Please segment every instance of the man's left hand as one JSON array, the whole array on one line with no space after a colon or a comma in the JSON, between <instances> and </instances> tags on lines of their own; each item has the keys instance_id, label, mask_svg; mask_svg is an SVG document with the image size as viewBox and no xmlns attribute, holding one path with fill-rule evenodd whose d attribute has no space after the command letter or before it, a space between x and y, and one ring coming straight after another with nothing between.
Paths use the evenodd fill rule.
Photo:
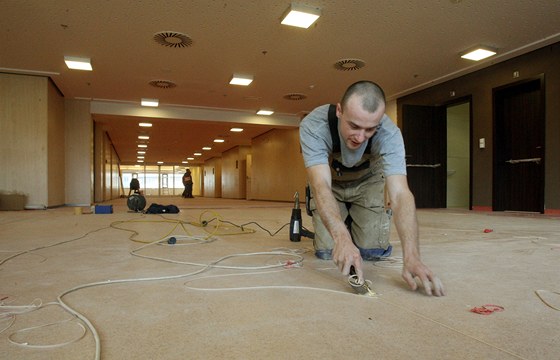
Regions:
<instances>
[{"instance_id":1,"label":"man's left hand","mask_svg":"<svg viewBox=\"0 0 560 360\"><path fill-rule=\"evenodd\" d=\"M420 280L425 292L427 295L444 296L446 295L445 289L439 278L433 274L431 270L419 260L404 261L402 277L414 292L418 287L418 286L414 278L418 277Z\"/></svg>"}]
</instances>

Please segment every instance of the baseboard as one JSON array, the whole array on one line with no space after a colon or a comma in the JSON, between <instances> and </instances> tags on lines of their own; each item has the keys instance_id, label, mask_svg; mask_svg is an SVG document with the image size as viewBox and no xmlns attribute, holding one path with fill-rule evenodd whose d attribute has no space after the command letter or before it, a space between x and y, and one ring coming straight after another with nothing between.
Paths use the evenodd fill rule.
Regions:
<instances>
[{"instance_id":1,"label":"baseboard","mask_svg":"<svg viewBox=\"0 0 560 360\"><path fill-rule=\"evenodd\" d=\"M492 207L488 206L472 206L472 210L474 211L487 212L491 212L493 210Z\"/></svg>"}]
</instances>

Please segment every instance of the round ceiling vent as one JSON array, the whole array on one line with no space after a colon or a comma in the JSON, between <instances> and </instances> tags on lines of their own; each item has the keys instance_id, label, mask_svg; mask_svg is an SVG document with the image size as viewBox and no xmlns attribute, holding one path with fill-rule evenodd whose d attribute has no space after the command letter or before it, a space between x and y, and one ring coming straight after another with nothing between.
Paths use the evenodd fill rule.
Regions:
<instances>
[{"instance_id":1,"label":"round ceiling vent","mask_svg":"<svg viewBox=\"0 0 560 360\"><path fill-rule=\"evenodd\" d=\"M352 71L357 70L365 66L365 62L363 60L357 59L341 59L334 63L334 68L341 71Z\"/></svg>"},{"instance_id":2,"label":"round ceiling vent","mask_svg":"<svg viewBox=\"0 0 560 360\"><path fill-rule=\"evenodd\" d=\"M150 85L158 88L167 89L176 87L176 85L174 82L167 80L153 80L149 82Z\"/></svg>"},{"instance_id":3,"label":"round ceiling vent","mask_svg":"<svg viewBox=\"0 0 560 360\"><path fill-rule=\"evenodd\" d=\"M308 97L304 94L300 93L290 93L285 95L284 94L283 98L288 100L297 101L306 99Z\"/></svg>"},{"instance_id":4,"label":"round ceiling vent","mask_svg":"<svg viewBox=\"0 0 560 360\"><path fill-rule=\"evenodd\" d=\"M170 47L189 47L193 44L193 40L188 36L184 34L176 32L169 31L165 31L154 34L153 39L159 44Z\"/></svg>"}]
</instances>

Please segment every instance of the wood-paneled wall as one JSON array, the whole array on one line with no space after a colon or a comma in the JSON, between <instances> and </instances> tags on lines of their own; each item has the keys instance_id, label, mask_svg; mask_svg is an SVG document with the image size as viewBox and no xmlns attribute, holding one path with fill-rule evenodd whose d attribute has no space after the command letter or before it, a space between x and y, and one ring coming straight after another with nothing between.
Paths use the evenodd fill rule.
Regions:
<instances>
[{"instance_id":1,"label":"wood-paneled wall","mask_svg":"<svg viewBox=\"0 0 560 360\"><path fill-rule=\"evenodd\" d=\"M65 141L66 185L66 204L73 205L87 206L91 204L93 195L93 123L91 119L90 108L90 102L83 100L65 100L66 137Z\"/></svg>"},{"instance_id":2,"label":"wood-paneled wall","mask_svg":"<svg viewBox=\"0 0 560 360\"><path fill-rule=\"evenodd\" d=\"M0 73L0 167L1 171L0 182L0 191L24 194L27 198L26 207L31 208L39 208L56 206L64 204L64 185L65 181L64 168L64 107L63 98L47 77L9 74Z\"/></svg>"},{"instance_id":3,"label":"wood-paneled wall","mask_svg":"<svg viewBox=\"0 0 560 360\"><path fill-rule=\"evenodd\" d=\"M248 146L237 146L221 154L222 156L222 198L245 199L246 197L247 160L246 159L252 148Z\"/></svg>"},{"instance_id":4,"label":"wood-paneled wall","mask_svg":"<svg viewBox=\"0 0 560 360\"><path fill-rule=\"evenodd\" d=\"M47 85L48 100L47 113L47 135L48 151L47 155L48 169L48 206L57 206L65 204L65 116L64 99L62 95L52 82L48 80Z\"/></svg>"},{"instance_id":5,"label":"wood-paneled wall","mask_svg":"<svg viewBox=\"0 0 560 360\"><path fill-rule=\"evenodd\" d=\"M220 198L222 195L222 183L221 179L222 175L222 157L215 157L217 158L212 158L206 161L203 168L203 179L204 183L203 187L204 189L203 196L206 197Z\"/></svg>"},{"instance_id":6,"label":"wood-paneled wall","mask_svg":"<svg viewBox=\"0 0 560 360\"><path fill-rule=\"evenodd\" d=\"M252 146L251 191L250 189L251 198L257 200L292 201L295 192L298 191L303 200L305 188L307 179L300 147L299 138L299 128L293 129L274 129L252 140Z\"/></svg>"}]
</instances>

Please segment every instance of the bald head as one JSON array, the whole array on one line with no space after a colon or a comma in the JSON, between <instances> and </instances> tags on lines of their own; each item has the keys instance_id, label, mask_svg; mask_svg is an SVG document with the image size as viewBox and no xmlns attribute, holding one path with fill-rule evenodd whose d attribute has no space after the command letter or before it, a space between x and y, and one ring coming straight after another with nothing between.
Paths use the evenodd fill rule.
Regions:
<instances>
[{"instance_id":1,"label":"bald head","mask_svg":"<svg viewBox=\"0 0 560 360\"><path fill-rule=\"evenodd\" d=\"M385 105L385 95L380 86L373 82L369 81L360 81L351 85L346 91L342 98L340 103L343 111L351 97L356 96L360 98L360 102L363 109L371 113L376 112L380 107Z\"/></svg>"}]
</instances>

